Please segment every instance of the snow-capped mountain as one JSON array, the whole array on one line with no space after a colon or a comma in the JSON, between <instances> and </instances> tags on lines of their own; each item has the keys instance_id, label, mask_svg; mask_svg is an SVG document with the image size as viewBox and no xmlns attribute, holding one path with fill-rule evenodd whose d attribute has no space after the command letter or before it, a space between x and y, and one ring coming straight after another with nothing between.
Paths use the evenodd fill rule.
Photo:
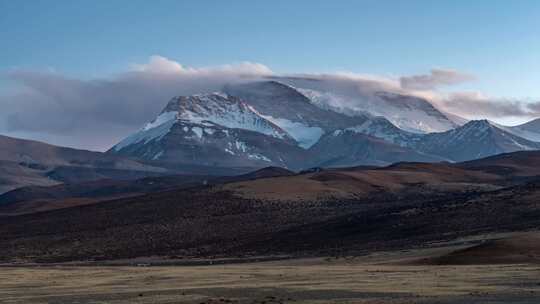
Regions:
<instances>
[{"instance_id":1,"label":"snow-capped mountain","mask_svg":"<svg viewBox=\"0 0 540 304\"><path fill-rule=\"evenodd\" d=\"M203 136L203 132L210 133L217 127L244 129L283 139L292 140L287 133L271 122L267 120L246 104L237 98L223 95L219 93L202 95L196 95L188 97L178 97L171 100L155 120L149 123L139 131L128 137L113 147L114 150L119 151L125 147L142 142L147 143L153 140L158 140L170 131L171 127L179 122L184 122L199 125L190 129L199 137Z\"/></svg>"},{"instance_id":2,"label":"snow-capped mountain","mask_svg":"<svg viewBox=\"0 0 540 304\"><path fill-rule=\"evenodd\" d=\"M214 166L240 166L253 167L275 165L295 168L294 163L300 163L298 159L302 149L298 146L298 142L277 125L263 117L254 109L236 97L226 95L219 93L173 98L166 106L158 117L137 132L129 136L111 148L108 152L148 160L203 165Z\"/></svg>"},{"instance_id":3,"label":"snow-capped mountain","mask_svg":"<svg viewBox=\"0 0 540 304\"><path fill-rule=\"evenodd\" d=\"M423 134L412 133L401 129L397 127L383 117L371 117L361 124L343 129L336 130L334 133L339 132L352 132L367 135L404 147L408 147L419 141L423 138Z\"/></svg>"},{"instance_id":4,"label":"snow-capped mountain","mask_svg":"<svg viewBox=\"0 0 540 304\"><path fill-rule=\"evenodd\" d=\"M374 95L384 102L385 106L381 106L379 102L371 109L371 113L380 111L380 115L385 117L402 129L412 132L425 133L442 131L446 131L455 128L457 125L425 99L418 97L392 93L386 92L378 92Z\"/></svg>"},{"instance_id":5,"label":"snow-capped mountain","mask_svg":"<svg viewBox=\"0 0 540 304\"><path fill-rule=\"evenodd\" d=\"M273 81L261 81L232 86L228 86L224 89L229 95L236 96L240 98L255 109L264 117L279 126L286 131L301 144L302 147L307 149L318 141L321 136L337 129L345 128L355 126L363 123L370 117L367 115L350 116L327 109L320 108L312 103L310 99L294 88L279 82Z\"/></svg>"},{"instance_id":6,"label":"snow-capped mountain","mask_svg":"<svg viewBox=\"0 0 540 304\"><path fill-rule=\"evenodd\" d=\"M454 161L463 161L486 157L497 154L525 150L535 150L540 149L540 143L533 142L515 135L500 128L486 120L471 121L464 125L455 129L446 132L438 133L433 133L424 135L421 140L411 145L411 147L428 154L441 156Z\"/></svg>"},{"instance_id":7,"label":"snow-capped mountain","mask_svg":"<svg viewBox=\"0 0 540 304\"><path fill-rule=\"evenodd\" d=\"M432 161L433 157L416 156L410 157L405 154L415 155L418 153L403 147L418 135L401 130L382 117L374 117L368 114L347 115L319 107L308 98L292 87L273 81L265 81L225 87L226 93L219 93L178 97L172 99L155 119L111 148L108 152L153 161L215 166L237 166L256 167L274 165L296 169L308 166L315 166L326 161L317 155L325 144L321 144L316 148L312 148L324 137L328 138L323 143L334 142L334 150L347 151L350 147L336 147L341 142L333 134L338 131L352 134L348 137L360 138L369 137L368 143L378 149L371 148L370 153L356 153L352 164L387 164L394 160L419 160ZM377 154L385 156L378 160ZM329 153L322 153L334 159ZM397 154L393 159L389 154Z\"/></svg>"},{"instance_id":8,"label":"snow-capped mountain","mask_svg":"<svg viewBox=\"0 0 540 304\"><path fill-rule=\"evenodd\" d=\"M426 101L420 98L390 93L375 93L381 108L377 111L387 116L375 116L363 110L347 110L335 107L326 99L343 98L329 93L322 93L309 89L301 89L274 81L261 81L223 87L224 93L216 93L177 97L173 98L155 119L111 148L109 152L153 162L208 166L253 168L257 167L276 166L299 169L316 166L382 165L400 161L422 161L427 162L468 160L506 152L540 149L540 144L515 135L509 130L486 121L471 121L459 127ZM442 132L423 133L404 128L403 124L426 130L446 130ZM522 129L531 132L536 127L532 123ZM397 126L388 116L398 122Z\"/></svg>"}]
</instances>

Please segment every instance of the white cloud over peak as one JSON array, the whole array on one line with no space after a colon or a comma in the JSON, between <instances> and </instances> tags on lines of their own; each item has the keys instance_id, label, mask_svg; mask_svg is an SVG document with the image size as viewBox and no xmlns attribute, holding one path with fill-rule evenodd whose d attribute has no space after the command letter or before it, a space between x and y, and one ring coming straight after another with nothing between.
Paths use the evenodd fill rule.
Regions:
<instances>
[{"instance_id":1,"label":"white cloud over peak","mask_svg":"<svg viewBox=\"0 0 540 304\"><path fill-rule=\"evenodd\" d=\"M454 85L470 81L475 79L475 77L467 73L449 69L431 69L430 74L416 75L404 76L400 77L400 85L403 89L418 90L432 90L437 88L441 86L445 86Z\"/></svg>"},{"instance_id":2,"label":"white cloud over peak","mask_svg":"<svg viewBox=\"0 0 540 304\"><path fill-rule=\"evenodd\" d=\"M134 71L142 72L163 73L181 73L185 71L185 69L180 63L158 55L154 55L150 57L150 58L148 63L142 64L133 64L132 67Z\"/></svg>"},{"instance_id":3,"label":"white cloud over peak","mask_svg":"<svg viewBox=\"0 0 540 304\"><path fill-rule=\"evenodd\" d=\"M132 64L133 71L142 73L161 74L172 74L195 77L210 76L216 77L220 75L223 76L245 77L262 76L268 76L273 74L270 68L260 63L244 62L234 64L230 64L211 67L203 67L199 68L189 67L185 67L175 61L158 55L150 56L149 62L144 64Z\"/></svg>"},{"instance_id":4,"label":"white cloud over peak","mask_svg":"<svg viewBox=\"0 0 540 304\"><path fill-rule=\"evenodd\" d=\"M450 94L439 100L440 106L450 112L464 117L473 118L480 118L477 116L494 119L509 117L517 117L532 118L540 116L540 102L517 100L502 98L496 98L487 96L479 92L455 92Z\"/></svg>"}]
</instances>

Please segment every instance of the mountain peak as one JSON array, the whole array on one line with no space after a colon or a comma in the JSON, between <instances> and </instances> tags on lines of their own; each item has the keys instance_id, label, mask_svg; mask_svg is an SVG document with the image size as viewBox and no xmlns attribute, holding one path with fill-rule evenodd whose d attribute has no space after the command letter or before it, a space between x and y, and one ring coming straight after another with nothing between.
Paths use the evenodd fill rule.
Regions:
<instances>
[{"instance_id":1,"label":"mountain peak","mask_svg":"<svg viewBox=\"0 0 540 304\"><path fill-rule=\"evenodd\" d=\"M455 161L464 161L502 153L511 152L522 150L534 150L540 148L540 144L528 140L513 134L485 119L480 120L473 120L458 128L445 132L428 134L422 139L421 144L418 148L427 152L427 153L441 155Z\"/></svg>"},{"instance_id":2,"label":"mountain peak","mask_svg":"<svg viewBox=\"0 0 540 304\"><path fill-rule=\"evenodd\" d=\"M265 99L266 101L270 101L266 106L270 107L299 105L303 106L310 103L309 99L292 87L288 85L275 80L265 80L232 85L228 85L223 88L224 92L232 96L237 96L251 103L256 102L261 99Z\"/></svg>"},{"instance_id":3,"label":"mountain peak","mask_svg":"<svg viewBox=\"0 0 540 304\"><path fill-rule=\"evenodd\" d=\"M465 130L469 130L486 131L494 128L499 129L500 129L497 125L493 123L486 119L482 119L478 120L472 120L468 122L462 126L455 129L456 130L460 131Z\"/></svg>"},{"instance_id":4,"label":"mountain peak","mask_svg":"<svg viewBox=\"0 0 540 304\"><path fill-rule=\"evenodd\" d=\"M481 119L477 120L472 120L466 123L464 126L467 125L473 125L477 126L484 125L494 126L494 124L488 120L486 119Z\"/></svg>"},{"instance_id":5,"label":"mountain peak","mask_svg":"<svg viewBox=\"0 0 540 304\"><path fill-rule=\"evenodd\" d=\"M239 104L243 104L239 99L220 92L216 92L212 93L198 94L186 96L177 96L172 98L167 104L164 108L161 113L169 112L174 111L181 113L185 111L198 111L207 108L212 104L221 103L233 104L237 103Z\"/></svg>"},{"instance_id":6,"label":"mountain peak","mask_svg":"<svg viewBox=\"0 0 540 304\"><path fill-rule=\"evenodd\" d=\"M166 113L176 113L176 119L179 120L209 126L216 125L228 128L235 128L251 130L275 137L280 138L289 138L288 134L273 123L262 116L254 109L239 98L219 92L215 93L186 96L181 96L173 98L167 105L160 116Z\"/></svg>"},{"instance_id":7,"label":"mountain peak","mask_svg":"<svg viewBox=\"0 0 540 304\"><path fill-rule=\"evenodd\" d=\"M217 132L227 136L232 136L232 131L237 129L254 132L279 139L289 143L295 143L294 139L285 131L278 126L261 115L254 109L237 97L218 92L216 93L202 94L175 97L170 100L162 111L160 115L137 132L129 136L113 147L112 151L117 152L126 149L138 149L144 146L155 147L155 151L148 152L144 150L144 157L156 160L161 158L162 154L161 139L173 136L179 144L183 141L190 142L197 141L200 145L213 136ZM239 140L233 145L242 146Z\"/></svg>"}]
</instances>

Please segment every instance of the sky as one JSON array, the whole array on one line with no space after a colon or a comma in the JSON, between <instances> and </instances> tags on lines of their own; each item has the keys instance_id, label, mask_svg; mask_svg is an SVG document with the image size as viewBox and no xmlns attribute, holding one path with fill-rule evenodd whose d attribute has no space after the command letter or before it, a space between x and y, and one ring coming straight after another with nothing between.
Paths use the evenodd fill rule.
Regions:
<instances>
[{"instance_id":1,"label":"sky","mask_svg":"<svg viewBox=\"0 0 540 304\"><path fill-rule=\"evenodd\" d=\"M102 150L152 118L169 97L164 95L195 91L202 78L216 86L225 79L247 73L252 76L305 74L314 75L346 75L399 82L398 86L434 98L439 105L468 118L489 118L502 123L515 124L534 118L536 104L540 96L540 0L417 1L412 0L336 1L204 1L154 1L122 0L22 1L0 0L0 105L5 111L0 116L0 133L50 141L57 144ZM114 113L125 112L131 107L135 112L115 121ZM535 105L525 112L508 110L528 103ZM153 77L171 72L180 72L181 77ZM103 135L103 128L110 131L108 137ZM88 114L106 118L87 118ZM172 85L161 92L160 87Z\"/></svg>"}]
</instances>

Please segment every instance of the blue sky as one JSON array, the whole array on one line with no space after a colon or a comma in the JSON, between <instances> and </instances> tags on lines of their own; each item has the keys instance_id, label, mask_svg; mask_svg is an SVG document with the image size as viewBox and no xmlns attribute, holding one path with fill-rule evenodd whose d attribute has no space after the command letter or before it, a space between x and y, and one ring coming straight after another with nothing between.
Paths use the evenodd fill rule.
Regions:
<instances>
[{"instance_id":1,"label":"blue sky","mask_svg":"<svg viewBox=\"0 0 540 304\"><path fill-rule=\"evenodd\" d=\"M349 71L361 73L385 75L402 75L424 73L432 68L450 68L475 74L477 80L462 86L498 96L525 98L540 98L540 1L491 1L404 1L162 1L22 1L0 0L0 39L1 43L0 70L16 68L53 69L73 76L90 78L121 71L134 62L145 62L149 56L158 54L177 61L187 66L207 66L244 61L260 62L280 73Z\"/></svg>"},{"instance_id":2,"label":"blue sky","mask_svg":"<svg viewBox=\"0 0 540 304\"><path fill-rule=\"evenodd\" d=\"M382 85L426 97L442 110L471 119L488 118L504 124L518 124L540 116L540 0L478 0L416 1L412 0L316 1L297 0L249 1L210 1L70 0L26 1L0 0L0 121L0 134L43 140L56 144L104 150L153 118L171 96L192 93L246 73L258 77L270 69L273 75L336 73L346 72L360 82L375 79ZM155 77L155 72L172 71L175 77ZM147 68L134 74L134 67ZM410 85L404 88L403 79Z\"/></svg>"}]
</instances>

